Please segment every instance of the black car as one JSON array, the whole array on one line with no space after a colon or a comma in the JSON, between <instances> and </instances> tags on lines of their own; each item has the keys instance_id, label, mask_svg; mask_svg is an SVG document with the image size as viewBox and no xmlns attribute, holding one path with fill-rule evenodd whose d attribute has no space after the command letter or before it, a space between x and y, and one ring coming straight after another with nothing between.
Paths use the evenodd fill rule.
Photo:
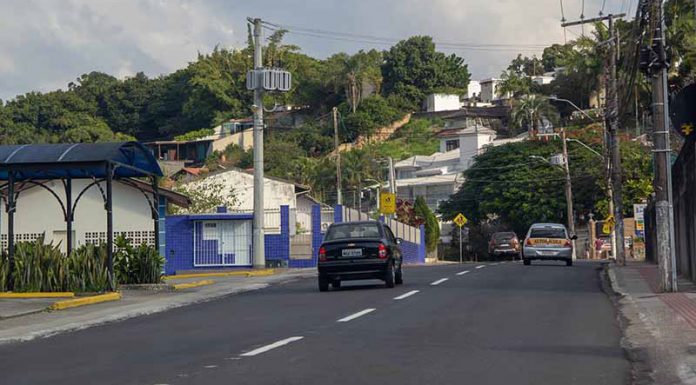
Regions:
<instances>
[{"instance_id":1,"label":"black car","mask_svg":"<svg viewBox=\"0 0 696 385\"><path fill-rule=\"evenodd\" d=\"M395 238L389 226L377 221L363 221L359 222L333 223L328 229L318 254L318 282L320 291L327 291L330 283L334 288L340 288L341 282L348 280L377 279L384 280L387 288L392 288L397 284L403 283L401 245L401 238Z\"/></svg>"}]
</instances>

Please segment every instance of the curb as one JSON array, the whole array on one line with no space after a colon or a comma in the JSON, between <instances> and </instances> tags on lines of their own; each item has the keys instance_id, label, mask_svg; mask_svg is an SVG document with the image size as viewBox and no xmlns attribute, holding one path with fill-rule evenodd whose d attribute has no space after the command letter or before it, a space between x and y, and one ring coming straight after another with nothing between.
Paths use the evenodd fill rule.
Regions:
<instances>
[{"instance_id":1,"label":"curb","mask_svg":"<svg viewBox=\"0 0 696 385\"><path fill-rule=\"evenodd\" d=\"M121 296L120 292L114 292L110 293L92 296L77 298L68 300L58 301L56 302L47 309L51 310L60 310L105 302L112 301L120 300Z\"/></svg>"},{"instance_id":2,"label":"curb","mask_svg":"<svg viewBox=\"0 0 696 385\"><path fill-rule=\"evenodd\" d=\"M220 277L224 277L241 276L245 277L268 276L273 275L276 273L275 269L264 269L262 270L250 270L236 271L222 272L200 273L196 273L176 275L165 276L164 280L178 279L195 278Z\"/></svg>"},{"instance_id":3,"label":"curb","mask_svg":"<svg viewBox=\"0 0 696 385\"><path fill-rule=\"evenodd\" d=\"M202 281L198 281L189 283L184 283L171 285L171 287L175 290L180 290L199 287L213 284L216 282L213 280L200 280Z\"/></svg>"},{"instance_id":4,"label":"curb","mask_svg":"<svg viewBox=\"0 0 696 385\"><path fill-rule=\"evenodd\" d=\"M5 293L0 293L0 299L18 299L41 298L72 298L76 295L72 292L33 292L21 293L7 292Z\"/></svg>"}]
</instances>

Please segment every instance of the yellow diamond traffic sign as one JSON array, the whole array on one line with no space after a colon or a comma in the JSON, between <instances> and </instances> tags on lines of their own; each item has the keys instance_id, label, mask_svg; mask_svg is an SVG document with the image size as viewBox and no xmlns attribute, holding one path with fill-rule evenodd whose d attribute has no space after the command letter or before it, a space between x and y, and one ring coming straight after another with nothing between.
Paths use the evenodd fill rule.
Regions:
<instances>
[{"instance_id":1,"label":"yellow diamond traffic sign","mask_svg":"<svg viewBox=\"0 0 696 385\"><path fill-rule=\"evenodd\" d=\"M453 220L455 224L461 228L462 227L468 222L468 219L461 213L459 213Z\"/></svg>"}]
</instances>

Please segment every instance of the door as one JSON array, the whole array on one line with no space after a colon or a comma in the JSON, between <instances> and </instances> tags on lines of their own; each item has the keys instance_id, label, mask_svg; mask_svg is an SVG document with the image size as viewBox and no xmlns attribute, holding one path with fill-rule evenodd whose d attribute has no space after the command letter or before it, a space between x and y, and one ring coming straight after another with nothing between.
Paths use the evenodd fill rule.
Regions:
<instances>
[{"instance_id":1,"label":"door","mask_svg":"<svg viewBox=\"0 0 696 385\"><path fill-rule=\"evenodd\" d=\"M194 221L193 255L194 259L194 266L201 267L244 266L251 266L251 242L252 238L251 225L251 221L247 220L226 220L224 221Z\"/></svg>"}]
</instances>

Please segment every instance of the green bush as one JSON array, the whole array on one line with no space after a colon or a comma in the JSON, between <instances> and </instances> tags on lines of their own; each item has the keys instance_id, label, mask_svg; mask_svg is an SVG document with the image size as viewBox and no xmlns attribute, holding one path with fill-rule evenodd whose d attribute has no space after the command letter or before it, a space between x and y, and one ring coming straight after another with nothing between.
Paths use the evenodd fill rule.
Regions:
<instances>
[{"instance_id":1,"label":"green bush","mask_svg":"<svg viewBox=\"0 0 696 385\"><path fill-rule=\"evenodd\" d=\"M207 136L213 135L215 133L214 129L210 128L205 128L197 130L188 132L184 134L180 135L174 137L174 140L179 141L192 141L203 138Z\"/></svg>"},{"instance_id":2,"label":"green bush","mask_svg":"<svg viewBox=\"0 0 696 385\"><path fill-rule=\"evenodd\" d=\"M97 246L90 244L84 245L76 249L68 256L62 253L59 248L51 243L46 243L42 236L33 242L18 242L15 249L14 280L13 292L58 292L62 291L77 292L101 292L109 289L108 263L106 244ZM122 238L118 238L116 244L118 250L114 255L116 281L121 284L140 283L161 283L164 260L153 247L145 245L134 247ZM7 253L0 255L0 291L8 291L9 259Z\"/></svg>"},{"instance_id":3,"label":"green bush","mask_svg":"<svg viewBox=\"0 0 696 385\"><path fill-rule=\"evenodd\" d=\"M155 248L144 244L136 247L132 245L129 240L121 236L115 240L115 245L118 249L114 254L114 270L117 281L121 284L155 284L162 282L162 275L165 259L161 256Z\"/></svg>"}]
</instances>

